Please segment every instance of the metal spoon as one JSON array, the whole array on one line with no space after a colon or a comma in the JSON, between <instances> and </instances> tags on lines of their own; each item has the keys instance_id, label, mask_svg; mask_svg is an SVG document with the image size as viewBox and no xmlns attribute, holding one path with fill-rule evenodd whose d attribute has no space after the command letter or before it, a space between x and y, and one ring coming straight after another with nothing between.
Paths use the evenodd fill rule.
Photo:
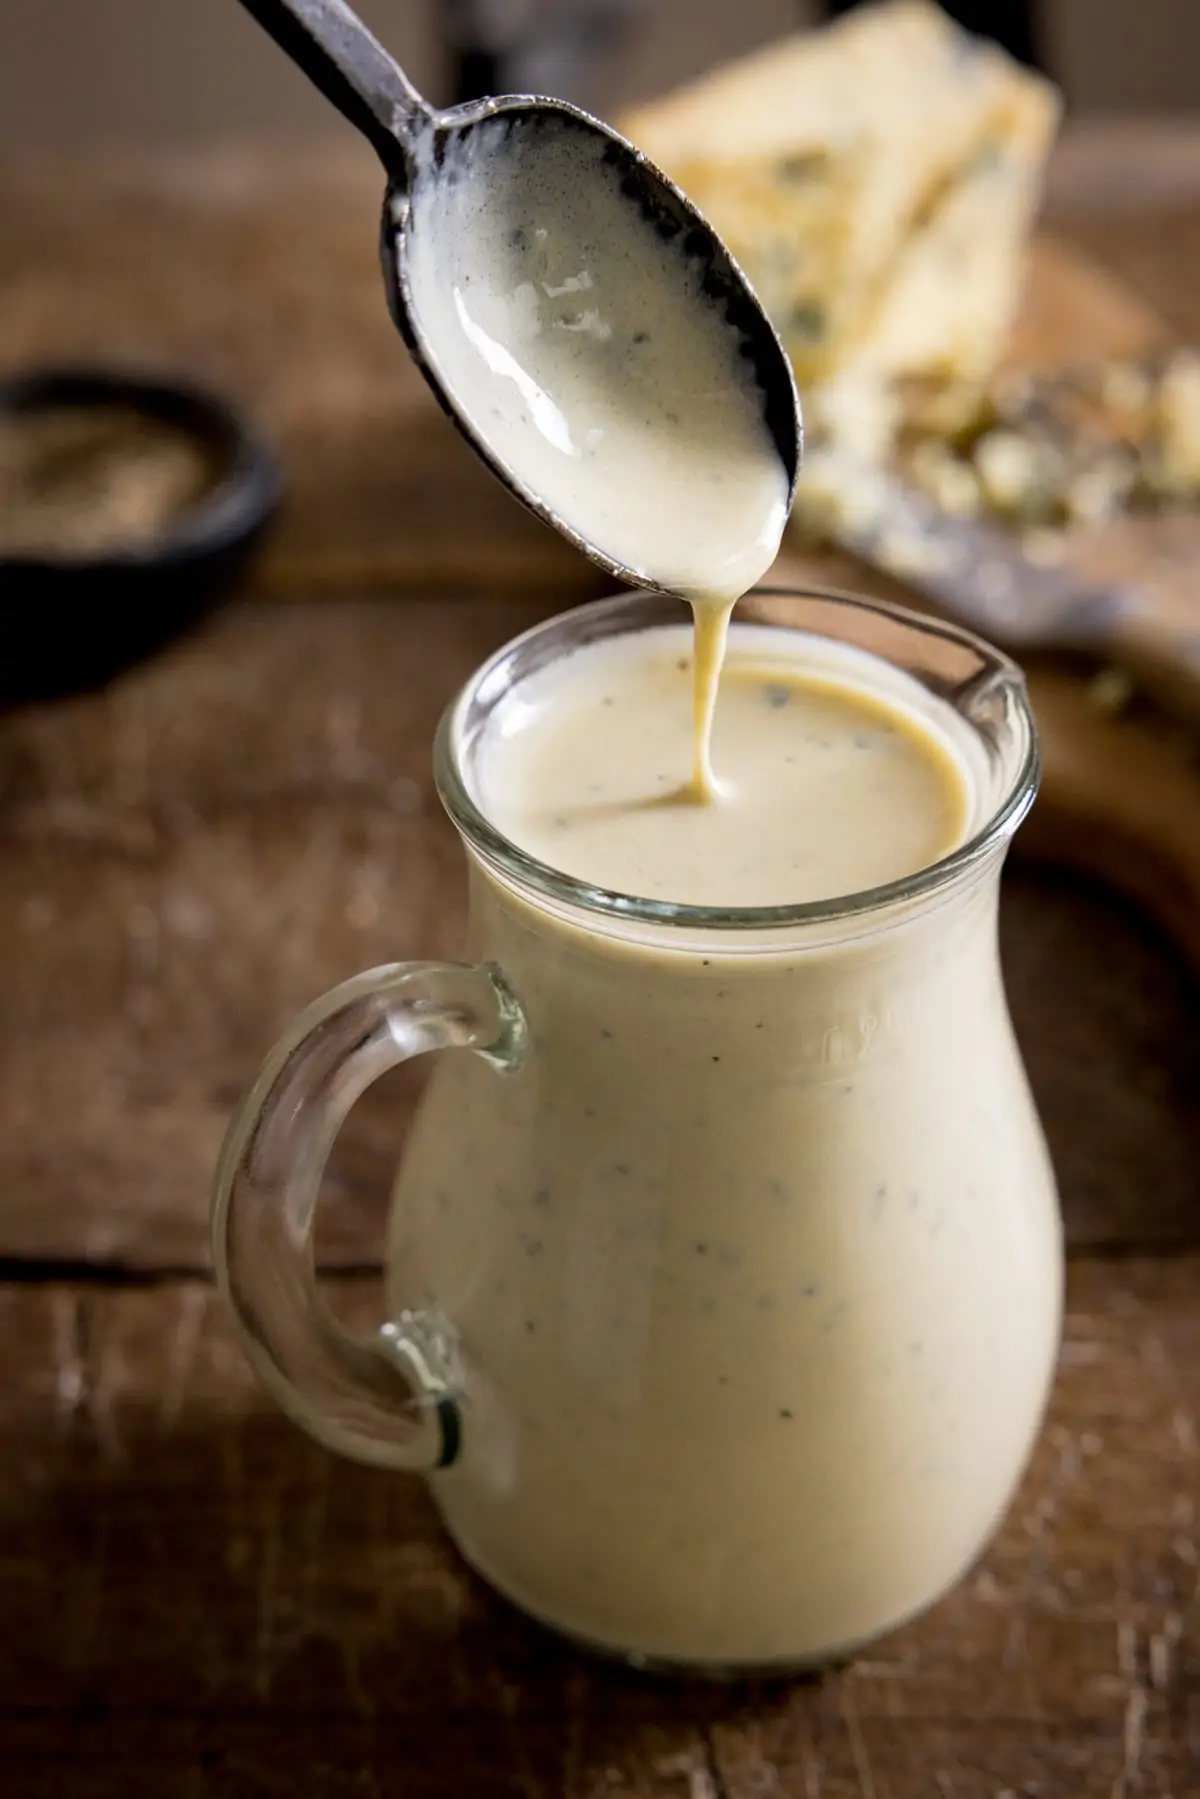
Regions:
<instances>
[{"instance_id":1,"label":"metal spoon","mask_svg":"<svg viewBox=\"0 0 1200 1799\"><path fill-rule=\"evenodd\" d=\"M780 459L790 503L802 454L799 407L790 362L746 279L712 229L676 186L620 135L584 111L564 101L522 95L488 99L442 111L432 108L344 0L242 0L243 5L376 150L387 176L380 253L391 316L444 411L509 490L615 579L631 586L655 587L645 572L628 567L582 535L529 485L496 445L486 417L477 416L448 391L439 372L408 272L416 220L409 200L416 177L437 179L454 148L487 121L500 116L547 133L569 131L588 133L605 143L608 161L615 162L623 194L646 227L648 254L672 238L681 245L679 306L711 305L722 313L760 390L764 422Z\"/></svg>"}]
</instances>

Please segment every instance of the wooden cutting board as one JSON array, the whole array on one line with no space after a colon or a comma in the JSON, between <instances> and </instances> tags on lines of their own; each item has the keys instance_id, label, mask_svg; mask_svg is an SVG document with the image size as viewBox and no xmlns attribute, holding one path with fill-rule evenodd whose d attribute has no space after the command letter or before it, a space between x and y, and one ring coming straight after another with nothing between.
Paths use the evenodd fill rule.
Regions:
<instances>
[{"instance_id":1,"label":"wooden cutting board","mask_svg":"<svg viewBox=\"0 0 1200 1799\"><path fill-rule=\"evenodd\" d=\"M1113 715L1102 710L1085 680L1048 668L1030 669L1030 688L1042 742L1045 769L1041 799L1016 841L1020 856L1077 868L1105 879L1146 908L1166 930L1200 975L1200 756L1196 742L1146 709Z\"/></svg>"}]
</instances>

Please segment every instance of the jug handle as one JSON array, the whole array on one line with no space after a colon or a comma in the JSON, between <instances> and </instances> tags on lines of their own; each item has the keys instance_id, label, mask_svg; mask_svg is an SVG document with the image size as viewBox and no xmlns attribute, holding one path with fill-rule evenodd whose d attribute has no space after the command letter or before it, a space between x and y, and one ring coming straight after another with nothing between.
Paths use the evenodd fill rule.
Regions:
<instances>
[{"instance_id":1,"label":"jug handle","mask_svg":"<svg viewBox=\"0 0 1200 1799\"><path fill-rule=\"evenodd\" d=\"M432 1312L405 1312L369 1337L355 1337L336 1320L317 1292L313 1234L321 1179L335 1137L354 1103L383 1072L432 1049L469 1048L504 1069L520 1064L525 1036L521 1009L498 968L416 961L388 965L357 975L324 995L295 1020L272 1050L231 1122L218 1163L213 1204L213 1253L218 1284L231 1306L244 1351L256 1375L286 1413L326 1447L376 1467L424 1472L449 1466L460 1452L462 1426L451 1331Z\"/></svg>"}]
</instances>

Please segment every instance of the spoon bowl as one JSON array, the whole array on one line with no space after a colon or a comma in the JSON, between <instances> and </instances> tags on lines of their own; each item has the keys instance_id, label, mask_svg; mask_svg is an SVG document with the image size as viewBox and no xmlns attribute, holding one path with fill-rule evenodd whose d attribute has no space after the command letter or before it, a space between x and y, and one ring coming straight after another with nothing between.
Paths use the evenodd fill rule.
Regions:
<instances>
[{"instance_id":1,"label":"spoon bowl","mask_svg":"<svg viewBox=\"0 0 1200 1799\"><path fill-rule=\"evenodd\" d=\"M803 448L799 408L789 358L740 268L687 196L619 133L567 101L523 95L487 99L440 111L429 106L344 0L242 0L247 9L372 143L387 173L380 256L390 314L443 410L508 490L614 578L629 585L684 593L699 589L691 565L709 571L703 524L715 506L739 518L753 497L738 490L727 438L732 418L735 449L764 434L778 460L777 498L760 539L780 530L794 493ZM675 521L677 548L661 569L638 556L602 508L585 518L566 501L581 467L598 452L610 462L596 491L624 478L626 511L631 497ZM630 403L665 393L653 426L618 445L587 429L586 407L615 378ZM656 326L666 309L708 380L684 384L664 359L663 333L639 329L638 296L657 280ZM583 332L590 340L571 339L573 407L563 399L564 370L542 379L548 333ZM521 432L505 428L499 396L517 387L524 403ZM533 282L516 245L535 234L541 279ZM741 569L714 567L716 584L738 592ZM665 470L678 468L680 494L658 492ZM522 364L513 343L528 346L538 367ZM693 556L684 544L688 531L700 531ZM612 248L619 237L624 254L618 269ZM479 266L463 267L466 243ZM579 305L573 289L593 289Z\"/></svg>"}]
</instances>

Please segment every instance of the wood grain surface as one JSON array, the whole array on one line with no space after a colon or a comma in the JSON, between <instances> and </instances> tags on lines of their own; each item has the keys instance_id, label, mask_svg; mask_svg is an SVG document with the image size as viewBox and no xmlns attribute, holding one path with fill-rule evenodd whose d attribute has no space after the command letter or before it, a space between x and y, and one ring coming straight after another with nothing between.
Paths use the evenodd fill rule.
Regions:
<instances>
[{"instance_id":1,"label":"wood grain surface","mask_svg":"<svg viewBox=\"0 0 1200 1799\"><path fill-rule=\"evenodd\" d=\"M54 1285L0 1289L0 1368L22 1371L0 1387L0 1732L5 1794L121 1799L137 1794L256 1799L270 1795L419 1795L421 1799L1061 1799L1193 1798L1200 1789L1200 1603L1195 1528L1200 1485L1200 1257L1077 1266L1072 1273L1061 1370L1049 1424L1002 1532L968 1580L924 1618L822 1680L727 1688L650 1681L598 1663L523 1622L466 1570L443 1537L422 1484L337 1463L278 1417L247 1375L207 1285L190 1281L121 1289ZM335 1287L342 1315L365 1326L378 1304L368 1282Z\"/></svg>"},{"instance_id":2,"label":"wood grain surface","mask_svg":"<svg viewBox=\"0 0 1200 1799\"><path fill-rule=\"evenodd\" d=\"M373 250L378 183L370 161L340 140L325 147L202 146L188 152L0 163L0 371L95 356L179 368L217 383L249 407L285 455L291 499L249 596L106 693L0 717L0 1793L13 1799L360 1795L375 1799L1200 1799L1200 1211L1194 985L1156 921L1091 880L1045 868L1038 814L1007 881L1003 948L1018 1030L1055 1153L1074 1248L1066 1338L1050 1420L1021 1493L985 1562L929 1616L819 1681L727 1689L651 1683L587 1659L521 1622L454 1559L421 1485L336 1463L280 1418L250 1380L205 1275L207 1186L228 1110L279 1027L313 992L358 968L401 955L454 953L462 938L460 855L431 788L428 741L440 706L487 650L552 608L596 590L593 573L484 477L413 379L380 304ZM1069 156L1054 231L1110 269L1105 281L1046 239L1018 349L1025 361L1074 354L1087 332L1134 347L1159 326L1200 338L1200 132L1190 180L1151 181L1157 213L1136 210L1136 146L1119 134L1120 205L1108 207L1112 146ZM335 1305L352 1324L373 1320L381 1205L421 1072L392 1075L356 1110L330 1169L321 1243ZM812 574L852 581L854 568L825 558Z\"/></svg>"}]
</instances>

